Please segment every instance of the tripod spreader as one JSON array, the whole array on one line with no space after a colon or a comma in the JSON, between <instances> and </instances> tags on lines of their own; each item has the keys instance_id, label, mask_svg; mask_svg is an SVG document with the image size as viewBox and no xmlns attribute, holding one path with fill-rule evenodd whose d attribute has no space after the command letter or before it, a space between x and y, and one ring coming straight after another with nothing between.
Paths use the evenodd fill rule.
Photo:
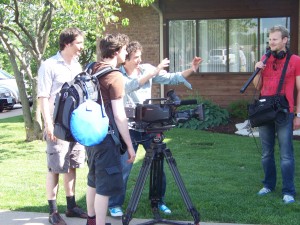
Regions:
<instances>
[{"instance_id":1,"label":"tripod spreader","mask_svg":"<svg viewBox=\"0 0 300 225\"><path fill-rule=\"evenodd\" d=\"M172 155L170 149L166 148L166 143L163 142L163 133L159 132L153 137L151 145L149 149L146 149L146 154L138 176L137 181L135 186L127 208L125 213L122 218L123 225L128 225L132 218L133 213L136 211L139 200L145 184L146 179L151 169L150 178L149 199L151 200L151 204L152 212L154 216L153 220L141 224L143 225L147 225L159 223L179 225L193 225L190 223L182 223L180 222L162 219L159 214L158 205L162 198L162 183L163 161L165 157L171 172L178 188L183 199L187 209L191 214L194 220L194 225L198 225L200 221L200 215L193 205L176 165L176 162Z\"/></svg>"}]
</instances>

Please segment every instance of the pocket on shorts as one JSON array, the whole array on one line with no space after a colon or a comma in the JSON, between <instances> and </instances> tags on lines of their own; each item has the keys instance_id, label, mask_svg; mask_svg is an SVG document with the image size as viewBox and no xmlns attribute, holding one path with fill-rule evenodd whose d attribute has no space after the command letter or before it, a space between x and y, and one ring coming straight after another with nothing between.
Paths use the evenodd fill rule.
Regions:
<instances>
[{"instance_id":1,"label":"pocket on shorts","mask_svg":"<svg viewBox=\"0 0 300 225\"><path fill-rule=\"evenodd\" d=\"M69 142L64 141L59 139L58 139L55 141L47 140L47 153L50 154L58 153L63 152L67 153L68 151L69 146Z\"/></svg>"},{"instance_id":2,"label":"pocket on shorts","mask_svg":"<svg viewBox=\"0 0 300 225\"><path fill-rule=\"evenodd\" d=\"M48 151L47 159L47 163L49 171L53 172L54 173L67 173L69 168L69 163L70 165L69 159L65 157L65 154L53 151L49 152Z\"/></svg>"},{"instance_id":3,"label":"pocket on shorts","mask_svg":"<svg viewBox=\"0 0 300 225\"><path fill-rule=\"evenodd\" d=\"M109 167L105 168L106 172L110 175L117 174L117 173L121 173L121 169L120 166L111 166L113 167Z\"/></svg>"},{"instance_id":4,"label":"pocket on shorts","mask_svg":"<svg viewBox=\"0 0 300 225\"><path fill-rule=\"evenodd\" d=\"M85 151L84 149L80 150L77 150L73 149L70 154L70 167L73 168L80 168L84 166L86 155L85 156Z\"/></svg>"}]
</instances>

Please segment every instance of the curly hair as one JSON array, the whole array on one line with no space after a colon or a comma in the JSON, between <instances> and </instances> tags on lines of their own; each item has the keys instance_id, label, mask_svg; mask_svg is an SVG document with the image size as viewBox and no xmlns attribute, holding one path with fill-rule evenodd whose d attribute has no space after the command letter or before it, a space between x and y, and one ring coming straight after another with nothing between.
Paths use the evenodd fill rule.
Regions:
<instances>
[{"instance_id":1,"label":"curly hair","mask_svg":"<svg viewBox=\"0 0 300 225\"><path fill-rule=\"evenodd\" d=\"M126 50L128 54L126 56L126 60L129 60L132 54L139 50L142 52L143 50L142 45L137 41L133 41L129 43L126 49Z\"/></svg>"}]
</instances>

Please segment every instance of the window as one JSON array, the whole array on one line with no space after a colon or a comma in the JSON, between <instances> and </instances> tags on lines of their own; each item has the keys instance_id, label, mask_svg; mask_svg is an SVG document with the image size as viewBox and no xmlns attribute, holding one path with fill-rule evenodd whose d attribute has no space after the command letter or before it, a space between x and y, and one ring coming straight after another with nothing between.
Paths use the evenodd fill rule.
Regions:
<instances>
[{"instance_id":1,"label":"window","mask_svg":"<svg viewBox=\"0 0 300 225\"><path fill-rule=\"evenodd\" d=\"M177 21L170 21L169 26L170 33L169 44L169 50L170 68L172 68L172 71L181 71L185 69L190 67L190 63L196 54L196 22L193 20L181 20Z\"/></svg>"},{"instance_id":2,"label":"window","mask_svg":"<svg viewBox=\"0 0 300 225\"><path fill-rule=\"evenodd\" d=\"M255 62L265 53L268 46L268 29L275 25L282 25L290 29L290 17L279 17L277 18L254 18L232 19L189 20L173 20L169 21L169 46L170 71L181 71L189 68L192 60L195 55L201 56L204 60L199 68L199 72L224 72L241 73L253 71Z\"/></svg>"}]
</instances>

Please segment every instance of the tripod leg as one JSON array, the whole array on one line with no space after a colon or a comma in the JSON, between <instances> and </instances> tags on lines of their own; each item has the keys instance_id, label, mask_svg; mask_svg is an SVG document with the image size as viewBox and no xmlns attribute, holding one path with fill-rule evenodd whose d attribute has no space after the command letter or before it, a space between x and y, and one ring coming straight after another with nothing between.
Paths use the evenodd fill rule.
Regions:
<instances>
[{"instance_id":1,"label":"tripod leg","mask_svg":"<svg viewBox=\"0 0 300 225\"><path fill-rule=\"evenodd\" d=\"M194 219L194 224L198 224L200 221L200 215L193 205L192 202L181 177L177 167L175 159L174 159L170 150L171 149L165 149L163 150L165 158L170 168L172 174L179 189L181 195L184 201L188 211L189 211Z\"/></svg>"},{"instance_id":2,"label":"tripod leg","mask_svg":"<svg viewBox=\"0 0 300 225\"><path fill-rule=\"evenodd\" d=\"M149 201L150 199L152 211L155 219L159 219L161 218L159 213L158 206L159 202L161 202L162 198L162 183L163 165L164 155L160 150L160 148L157 149L159 153L155 154L154 158L151 165L150 176Z\"/></svg>"},{"instance_id":3,"label":"tripod leg","mask_svg":"<svg viewBox=\"0 0 300 225\"><path fill-rule=\"evenodd\" d=\"M127 207L126 212L122 217L122 221L123 225L128 225L132 218L133 213L135 212L143 189L145 184L146 179L149 173L150 169L155 153L156 152L151 149L150 149L146 151L146 154L140 171L134 189Z\"/></svg>"}]
</instances>

